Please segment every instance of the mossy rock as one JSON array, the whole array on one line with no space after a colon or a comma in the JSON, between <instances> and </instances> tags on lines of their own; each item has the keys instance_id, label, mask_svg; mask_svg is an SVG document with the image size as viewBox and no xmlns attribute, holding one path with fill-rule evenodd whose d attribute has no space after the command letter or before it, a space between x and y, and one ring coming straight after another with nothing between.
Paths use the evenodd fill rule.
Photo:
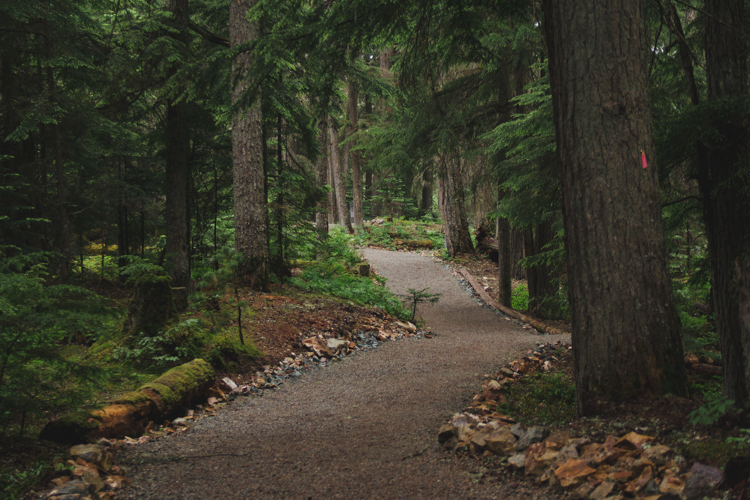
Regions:
<instances>
[{"instance_id":1,"label":"mossy rock","mask_svg":"<svg viewBox=\"0 0 750 500\"><path fill-rule=\"evenodd\" d=\"M173 296L170 276L152 273L140 277L135 284L135 292L128 309L128 318L125 325L125 329L128 334L134 335L142 332L150 336L156 335L170 321L178 316L177 310Z\"/></svg>"}]
</instances>

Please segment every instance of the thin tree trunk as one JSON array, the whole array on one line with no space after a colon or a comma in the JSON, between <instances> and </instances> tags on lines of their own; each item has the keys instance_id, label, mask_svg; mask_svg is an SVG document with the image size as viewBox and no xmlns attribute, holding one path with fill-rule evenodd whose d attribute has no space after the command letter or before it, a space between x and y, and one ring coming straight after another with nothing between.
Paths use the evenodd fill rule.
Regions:
<instances>
[{"instance_id":1,"label":"thin tree trunk","mask_svg":"<svg viewBox=\"0 0 750 500\"><path fill-rule=\"evenodd\" d=\"M247 88L246 76L252 63L250 53L242 52L235 60L232 71L234 82L232 90L232 105L238 107L234 111L232 121L233 155L233 183L235 218L235 249L245 257L241 272L243 279L253 287L267 291L269 285L267 223L261 100L260 94L247 110L239 104ZM259 31L258 21L248 22L245 18L248 10L255 5L256 0L233 0L230 4L229 20L230 42L233 48L258 37Z\"/></svg>"},{"instance_id":2,"label":"thin tree trunk","mask_svg":"<svg viewBox=\"0 0 750 500\"><path fill-rule=\"evenodd\" d=\"M545 28L550 69L558 155L560 163L574 359L578 415L596 413L598 400L619 401L671 393L688 396L679 323L673 299L662 223L646 67L646 39L643 0L543 0Z\"/></svg>"},{"instance_id":3,"label":"thin tree trunk","mask_svg":"<svg viewBox=\"0 0 750 500\"><path fill-rule=\"evenodd\" d=\"M423 180L420 204L420 208L424 214L431 213L433 202L433 170L432 166L427 166L423 174Z\"/></svg>"},{"instance_id":4,"label":"thin tree trunk","mask_svg":"<svg viewBox=\"0 0 750 500\"><path fill-rule=\"evenodd\" d=\"M62 257L60 276L63 280L68 276L68 264L70 256L70 226L66 203L67 190L65 180L61 132L58 119L53 124L53 140L55 160L55 174L57 185L57 213L59 237L59 246ZM52 65L47 65L47 83L50 93L50 97L54 107L58 105L57 89ZM48 62L53 59L52 42L47 17L43 21L45 56Z\"/></svg>"},{"instance_id":5,"label":"thin tree trunk","mask_svg":"<svg viewBox=\"0 0 750 500\"><path fill-rule=\"evenodd\" d=\"M511 258L510 245L510 224L507 218L498 217L496 220L496 235L498 242L499 289L500 302L505 306L510 308L512 304ZM501 198L504 193L500 193Z\"/></svg>"},{"instance_id":6,"label":"thin tree trunk","mask_svg":"<svg viewBox=\"0 0 750 500\"><path fill-rule=\"evenodd\" d=\"M330 144L331 171L334 183L339 223L343 225L349 234L354 233L347 208L346 199L346 193L341 168L337 133L332 118L329 114L327 118Z\"/></svg>"},{"instance_id":7,"label":"thin tree trunk","mask_svg":"<svg viewBox=\"0 0 750 500\"><path fill-rule=\"evenodd\" d=\"M736 112L713 123L721 138L712 137L698 145L699 172L697 177L702 198L711 270L712 294L716 317L716 326L722 352L723 394L740 405L750 402L750 299L747 286L749 269L747 256L750 252L750 173L748 169L748 144L750 140L747 127L747 117L739 107ZM707 0L705 4L707 99L715 103L747 95L747 39L745 33L745 2L741 0Z\"/></svg>"},{"instance_id":8,"label":"thin tree trunk","mask_svg":"<svg viewBox=\"0 0 750 500\"><path fill-rule=\"evenodd\" d=\"M363 227L363 201L362 182L360 168L360 159L358 151L351 151L351 162L354 214L354 226L359 227ZM351 124L350 136L358 132L358 97L357 90L353 83L349 81L348 107L350 126ZM350 142L353 149L356 145L356 139Z\"/></svg>"},{"instance_id":9,"label":"thin tree trunk","mask_svg":"<svg viewBox=\"0 0 750 500\"><path fill-rule=\"evenodd\" d=\"M319 137L322 147L322 155L317 164L316 173L316 187L322 191L328 183L328 164L328 144L326 126L321 123ZM316 219L315 223L317 240L321 243L327 238L328 232L328 224L330 208L328 193L321 196L316 213Z\"/></svg>"}]
</instances>

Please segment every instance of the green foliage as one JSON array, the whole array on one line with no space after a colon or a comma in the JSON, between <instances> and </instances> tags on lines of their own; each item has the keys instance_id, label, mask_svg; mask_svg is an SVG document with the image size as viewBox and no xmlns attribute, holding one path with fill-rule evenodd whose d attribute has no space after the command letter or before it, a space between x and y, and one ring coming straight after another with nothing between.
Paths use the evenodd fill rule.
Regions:
<instances>
[{"instance_id":1,"label":"green foliage","mask_svg":"<svg viewBox=\"0 0 750 500\"><path fill-rule=\"evenodd\" d=\"M93 342L109 329L114 312L105 299L85 289L69 285L48 285L47 255L21 255L15 248L5 247L1 251L0 283L0 435L4 435L11 426L16 425L21 435L30 420L42 418L47 411L64 406L78 405L89 396L90 384L102 376L100 370L84 363L75 355L66 358L63 347L74 341Z\"/></svg>"},{"instance_id":2,"label":"green foliage","mask_svg":"<svg viewBox=\"0 0 750 500\"><path fill-rule=\"evenodd\" d=\"M736 437L728 437L727 440L728 443L738 443L746 446L750 446L750 429L740 429L740 432L744 434L744 436Z\"/></svg>"},{"instance_id":3,"label":"green foliage","mask_svg":"<svg viewBox=\"0 0 750 500\"><path fill-rule=\"evenodd\" d=\"M19 498L30 488L34 486L52 469L48 460L41 460L22 470L16 470L4 469L0 470L0 500L13 500Z\"/></svg>"},{"instance_id":4,"label":"green foliage","mask_svg":"<svg viewBox=\"0 0 750 500\"><path fill-rule=\"evenodd\" d=\"M523 421L533 421L544 424L566 424L574 419L575 413L575 387L571 380L563 373L546 373L538 372L522 378L518 383L504 385L506 401L498 407L502 412Z\"/></svg>"},{"instance_id":5,"label":"green foliage","mask_svg":"<svg viewBox=\"0 0 750 500\"><path fill-rule=\"evenodd\" d=\"M515 310L519 310L523 311L528 309L529 297L528 289L526 285L521 284L512 290L511 298L512 302L512 308Z\"/></svg>"},{"instance_id":6,"label":"green foliage","mask_svg":"<svg viewBox=\"0 0 750 500\"><path fill-rule=\"evenodd\" d=\"M386 288L370 278L353 275L353 267L363 261L351 244L352 237L333 230L324 244L319 260L306 268L298 278L291 278L290 282L301 289L313 292L325 293L361 304L380 307L393 316L405 319L409 317L409 312L402 305L396 296ZM384 278L377 278L382 282Z\"/></svg>"},{"instance_id":7,"label":"green foliage","mask_svg":"<svg viewBox=\"0 0 750 500\"><path fill-rule=\"evenodd\" d=\"M692 425L712 425L718 421L734 405L734 401L730 399L720 398L707 401L705 404L693 411L687 416Z\"/></svg>"},{"instance_id":8,"label":"green foliage","mask_svg":"<svg viewBox=\"0 0 750 500\"><path fill-rule=\"evenodd\" d=\"M411 288L407 289L408 294L401 296L404 307L411 310L411 321L414 322L416 317L416 311L418 304L433 304L438 302L442 294L434 294L428 293L429 287L420 290L416 290Z\"/></svg>"}]
</instances>

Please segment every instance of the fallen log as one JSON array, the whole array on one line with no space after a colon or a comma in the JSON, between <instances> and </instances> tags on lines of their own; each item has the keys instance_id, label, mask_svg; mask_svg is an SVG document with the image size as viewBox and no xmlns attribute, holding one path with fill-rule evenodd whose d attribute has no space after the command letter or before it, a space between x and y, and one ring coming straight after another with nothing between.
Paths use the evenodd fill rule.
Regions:
<instances>
[{"instance_id":1,"label":"fallen log","mask_svg":"<svg viewBox=\"0 0 750 500\"><path fill-rule=\"evenodd\" d=\"M200 358L171 369L150 383L145 385L136 391L124 394L102 409L71 413L48 423L41 432L40 439L64 443L76 443L93 442L100 438L118 438L141 435L150 421L159 422L171 418L197 401L213 385L215 374L210 364Z\"/></svg>"},{"instance_id":2,"label":"fallen log","mask_svg":"<svg viewBox=\"0 0 750 500\"><path fill-rule=\"evenodd\" d=\"M510 308L506 307L499 303L490 296L479 283L474 276L469 273L464 267L458 271L471 285L485 303L509 316L528 324L540 331L550 334L567 334L569 333L550 326L543 322L527 316Z\"/></svg>"}]
</instances>

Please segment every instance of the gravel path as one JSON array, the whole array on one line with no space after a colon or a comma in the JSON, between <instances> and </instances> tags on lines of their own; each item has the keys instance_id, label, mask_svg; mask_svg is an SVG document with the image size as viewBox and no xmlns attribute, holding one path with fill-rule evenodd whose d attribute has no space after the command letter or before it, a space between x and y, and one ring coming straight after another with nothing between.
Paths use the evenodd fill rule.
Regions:
<instances>
[{"instance_id":1,"label":"gravel path","mask_svg":"<svg viewBox=\"0 0 750 500\"><path fill-rule=\"evenodd\" d=\"M431 293L444 293L439 303L420 310L435 335L433 339L412 339L386 343L376 350L360 353L284 384L279 390L260 398L241 398L214 417L197 421L188 433L134 447L123 454L131 464L126 468L133 485L122 495L127 498L176 499L233 499L266 498L316 499L343 498L558 498L553 494L531 488L473 483L464 466L440 448L435 433L447 417L460 410L481 385L482 377L539 340L557 340L549 336L533 335L476 304L442 264L416 254L368 249L364 253L377 272L389 278L388 286L397 293L429 287Z\"/></svg>"}]
</instances>

